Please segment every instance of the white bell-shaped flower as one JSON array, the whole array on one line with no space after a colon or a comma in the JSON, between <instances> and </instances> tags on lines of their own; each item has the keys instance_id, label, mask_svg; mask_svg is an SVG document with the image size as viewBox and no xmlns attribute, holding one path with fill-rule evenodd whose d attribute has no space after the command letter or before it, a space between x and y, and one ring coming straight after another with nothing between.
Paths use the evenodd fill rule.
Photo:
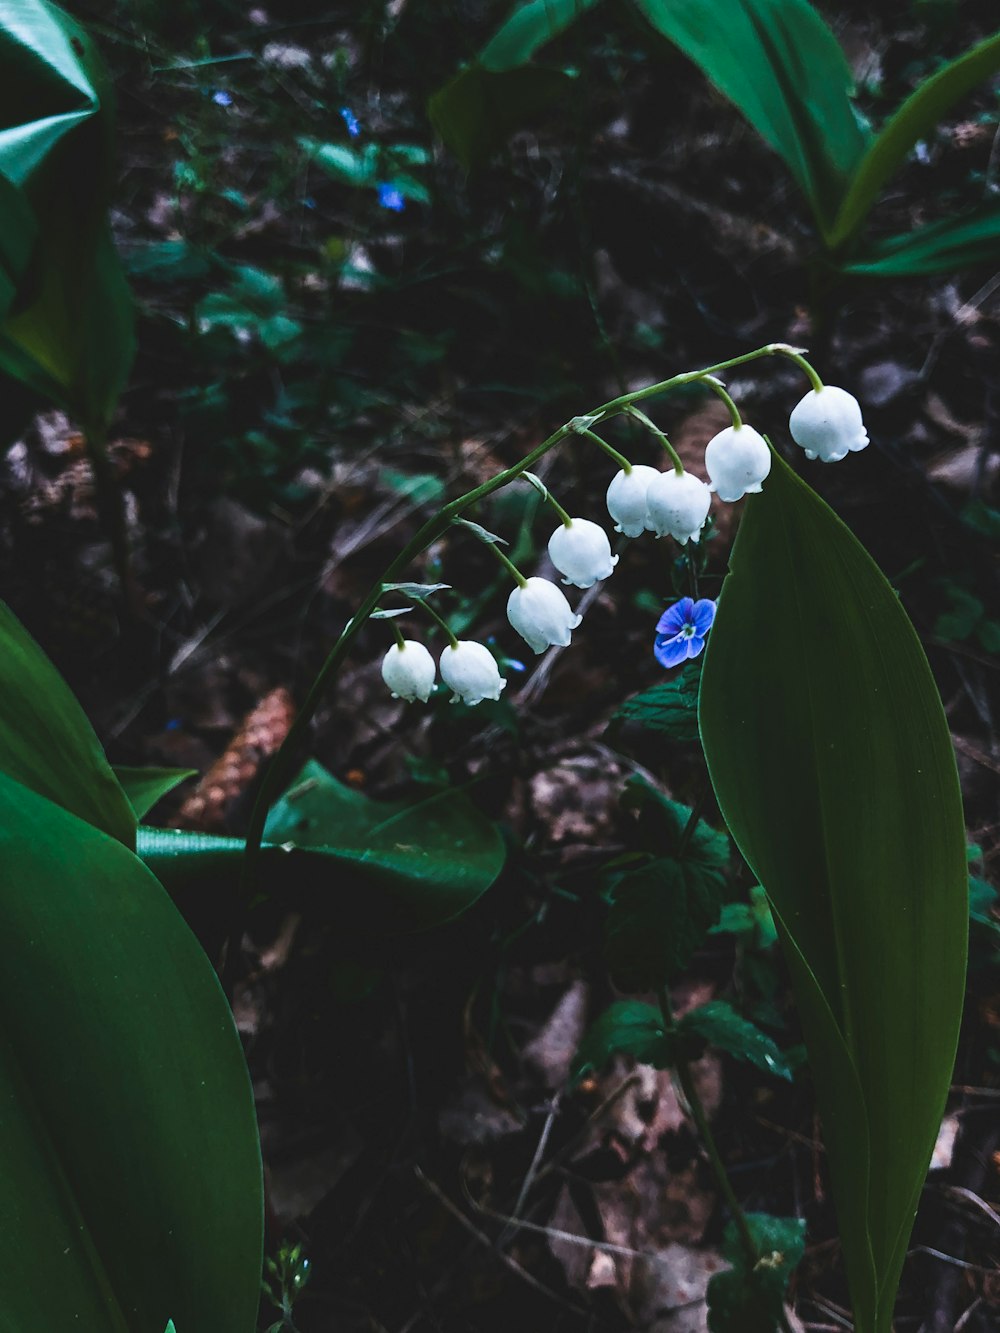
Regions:
<instances>
[{"instance_id":1,"label":"white bell-shaped flower","mask_svg":"<svg viewBox=\"0 0 1000 1333\"><path fill-rule=\"evenodd\" d=\"M659 474L656 469L647 465L636 464L627 474L624 470L619 471L610 483L607 492L607 505L610 515L615 522L615 531L631 538L639 537L645 530L653 530L653 526L649 521L646 499L648 487Z\"/></svg>"},{"instance_id":2,"label":"white bell-shaped flower","mask_svg":"<svg viewBox=\"0 0 1000 1333\"><path fill-rule=\"evenodd\" d=\"M686 471L678 474L673 468L657 475L648 488L647 503L652 529L659 538L668 534L682 544L686 544L688 540L697 543L711 505L711 493L707 484Z\"/></svg>"},{"instance_id":3,"label":"white bell-shaped flower","mask_svg":"<svg viewBox=\"0 0 1000 1333\"><path fill-rule=\"evenodd\" d=\"M529 577L524 587L516 586L508 597L507 616L512 626L536 653L543 653L550 645L569 646L572 631L580 625L582 617L574 613L566 597L556 584L545 578Z\"/></svg>"},{"instance_id":4,"label":"white bell-shaped flower","mask_svg":"<svg viewBox=\"0 0 1000 1333\"><path fill-rule=\"evenodd\" d=\"M808 459L827 462L840 461L848 452L861 450L867 446L869 439L863 422L861 408L855 397L843 389L835 386L827 385L806 394L792 411L789 422L790 433L797 444L803 448Z\"/></svg>"},{"instance_id":5,"label":"white bell-shaped flower","mask_svg":"<svg viewBox=\"0 0 1000 1333\"><path fill-rule=\"evenodd\" d=\"M548 553L554 565L564 577L562 582L585 589L610 575L618 561L618 555L612 555L608 536L598 524L582 518L574 518L568 526L561 524L548 541Z\"/></svg>"},{"instance_id":6,"label":"white bell-shaped flower","mask_svg":"<svg viewBox=\"0 0 1000 1333\"><path fill-rule=\"evenodd\" d=\"M426 703L433 688L436 672L434 660L427 648L415 640L404 640L402 644L394 644L384 656L381 667L382 678L394 696L410 702L419 699Z\"/></svg>"},{"instance_id":7,"label":"white bell-shaped flower","mask_svg":"<svg viewBox=\"0 0 1000 1333\"><path fill-rule=\"evenodd\" d=\"M739 500L744 494L759 493L771 467L771 453L762 435L753 428L744 424L726 428L711 439L706 447L705 465L710 477L710 490L716 492L721 500L728 502Z\"/></svg>"},{"instance_id":8,"label":"white bell-shaped flower","mask_svg":"<svg viewBox=\"0 0 1000 1333\"><path fill-rule=\"evenodd\" d=\"M456 646L446 646L440 657L441 677L454 693L453 703L460 700L469 705L475 705L486 699L498 700L507 682L500 674L496 660L486 646L475 641L459 641Z\"/></svg>"}]
</instances>

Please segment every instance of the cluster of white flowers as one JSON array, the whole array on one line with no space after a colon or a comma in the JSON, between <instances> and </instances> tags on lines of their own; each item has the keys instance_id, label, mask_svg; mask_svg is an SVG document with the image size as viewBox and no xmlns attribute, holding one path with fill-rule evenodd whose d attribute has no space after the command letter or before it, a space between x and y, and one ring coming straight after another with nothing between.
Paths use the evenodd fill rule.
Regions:
<instances>
[{"instance_id":1,"label":"cluster of white flowers","mask_svg":"<svg viewBox=\"0 0 1000 1333\"><path fill-rule=\"evenodd\" d=\"M705 466L710 480L707 484L687 471L634 465L617 473L607 489L607 507L617 532L633 539L648 530L660 538L668 534L682 545L698 541L709 514L712 492L723 502L735 502L747 494L759 493L772 465L768 443L756 429L741 422L719 432L706 445ZM823 385L807 393L790 414L789 430L808 458L831 463L865 447L868 441L858 400L841 388ZM536 576L520 580L508 597L507 616L511 625L535 653L569 645L572 631L582 622L559 587L549 579ZM586 589L611 575L620 557L613 554L607 532L598 524L582 517L571 518L560 509L563 519L548 541L548 553L564 584ZM493 653L482 643L456 640L443 649L440 659L441 678L453 690L453 701L474 704L499 697L506 684ZM433 688L437 669L430 653L419 641L403 640L390 648L382 663L382 677L395 698L427 701Z\"/></svg>"}]
</instances>

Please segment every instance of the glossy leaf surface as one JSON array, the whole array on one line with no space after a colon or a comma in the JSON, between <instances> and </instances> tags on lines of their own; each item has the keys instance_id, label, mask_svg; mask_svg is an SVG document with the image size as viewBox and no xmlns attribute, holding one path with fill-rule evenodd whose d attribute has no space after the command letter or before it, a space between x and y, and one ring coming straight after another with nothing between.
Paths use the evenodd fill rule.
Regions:
<instances>
[{"instance_id":1,"label":"glossy leaf surface","mask_svg":"<svg viewBox=\"0 0 1000 1333\"><path fill-rule=\"evenodd\" d=\"M249 1077L229 1008L204 954L154 878L121 844L10 778L0 774L0 910L6 957L0 977L0 1214L0 1277L4 1327L14 1330L86 1329L88 1333L162 1333L169 1318L188 1333L251 1333L260 1281L262 1222L261 1170Z\"/></svg>"},{"instance_id":2,"label":"glossy leaf surface","mask_svg":"<svg viewBox=\"0 0 1000 1333\"><path fill-rule=\"evenodd\" d=\"M711 1045L737 1058L748 1062L765 1072L791 1080L791 1070L785 1058L773 1040L754 1024L740 1015L725 1001L713 1000L690 1011L680 1020L679 1027L682 1032L692 1032L702 1037Z\"/></svg>"},{"instance_id":3,"label":"glossy leaf surface","mask_svg":"<svg viewBox=\"0 0 1000 1333\"><path fill-rule=\"evenodd\" d=\"M980 263L996 263L1000 258L1000 205L993 203L971 212L922 226L910 232L885 238L865 247L852 261L841 266L843 272L879 277L922 275L954 271Z\"/></svg>"},{"instance_id":4,"label":"glossy leaf surface","mask_svg":"<svg viewBox=\"0 0 1000 1333\"><path fill-rule=\"evenodd\" d=\"M918 141L933 131L954 105L1000 67L1000 32L978 44L925 80L901 105L885 124L866 152L843 200L828 239L830 245L840 245L858 231L889 180Z\"/></svg>"},{"instance_id":5,"label":"glossy leaf surface","mask_svg":"<svg viewBox=\"0 0 1000 1333\"><path fill-rule=\"evenodd\" d=\"M502 868L506 850L496 828L461 791L446 789L412 803L381 802L340 783L313 761L269 813L261 867L265 891L281 895L305 895L312 904L334 910L356 929L383 934L426 928L443 922L467 909L493 882ZM239 874L243 840L178 831L140 828L139 854L173 893L196 881L217 894Z\"/></svg>"},{"instance_id":6,"label":"glossy leaf surface","mask_svg":"<svg viewBox=\"0 0 1000 1333\"><path fill-rule=\"evenodd\" d=\"M152 766L140 767L116 765L114 769L115 776L122 787L137 819L143 819L161 799L182 782L196 774L196 770Z\"/></svg>"},{"instance_id":7,"label":"glossy leaf surface","mask_svg":"<svg viewBox=\"0 0 1000 1333\"><path fill-rule=\"evenodd\" d=\"M94 45L86 31L48 0L8 0L0 13L0 75L5 93L0 102L0 174L16 185L33 212L38 231L30 288L22 281L13 309L0 325L0 369L67 409L91 430L106 426L126 377L133 353L132 303L110 237L106 216L111 170L110 88Z\"/></svg>"},{"instance_id":8,"label":"glossy leaf surface","mask_svg":"<svg viewBox=\"0 0 1000 1333\"><path fill-rule=\"evenodd\" d=\"M854 84L846 59L831 30L806 0L646 0L634 0L651 25L689 57L750 122L759 134L780 154L810 202L822 230L830 227L853 173L865 152L867 139L853 111L850 96Z\"/></svg>"},{"instance_id":9,"label":"glossy leaf surface","mask_svg":"<svg viewBox=\"0 0 1000 1333\"><path fill-rule=\"evenodd\" d=\"M949 1085L963 1001L967 934L967 878L961 797L947 723L925 655L897 596L860 543L813 491L777 457L762 494L747 503L706 655L700 700L701 736L720 808L741 851L767 891L793 978L821 1117L859 1333L888 1333L900 1270Z\"/></svg>"},{"instance_id":10,"label":"glossy leaf surface","mask_svg":"<svg viewBox=\"0 0 1000 1333\"><path fill-rule=\"evenodd\" d=\"M90 722L58 671L9 609L0 602L0 754L0 771L133 848L137 821L128 800L112 770Z\"/></svg>"}]
</instances>

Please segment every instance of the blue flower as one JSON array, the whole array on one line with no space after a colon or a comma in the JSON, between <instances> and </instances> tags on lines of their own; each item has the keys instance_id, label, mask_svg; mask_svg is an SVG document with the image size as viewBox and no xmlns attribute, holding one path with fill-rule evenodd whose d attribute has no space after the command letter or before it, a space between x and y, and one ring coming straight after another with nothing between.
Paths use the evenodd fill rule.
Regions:
<instances>
[{"instance_id":1,"label":"blue flower","mask_svg":"<svg viewBox=\"0 0 1000 1333\"><path fill-rule=\"evenodd\" d=\"M377 185L378 195L378 201L380 206L391 211L400 212L405 208L405 197L397 187L390 184L382 183Z\"/></svg>"},{"instance_id":2,"label":"blue flower","mask_svg":"<svg viewBox=\"0 0 1000 1333\"><path fill-rule=\"evenodd\" d=\"M221 107L230 107L233 103L233 99L231 94L224 90L216 90L212 95L212 101L217 105Z\"/></svg>"},{"instance_id":3,"label":"blue flower","mask_svg":"<svg viewBox=\"0 0 1000 1333\"><path fill-rule=\"evenodd\" d=\"M351 110L346 107L339 108L339 115L343 119L348 133L350 137L355 138L359 136L361 132L360 122Z\"/></svg>"},{"instance_id":4,"label":"blue flower","mask_svg":"<svg viewBox=\"0 0 1000 1333\"><path fill-rule=\"evenodd\" d=\"M686 596L668 608L657 623L654 654L662 667L671 668L696 656L703 650L705 637L712 625L716 614L716 603L709 599L702 599L696 602Z\"/></svg>"}]
</instances>

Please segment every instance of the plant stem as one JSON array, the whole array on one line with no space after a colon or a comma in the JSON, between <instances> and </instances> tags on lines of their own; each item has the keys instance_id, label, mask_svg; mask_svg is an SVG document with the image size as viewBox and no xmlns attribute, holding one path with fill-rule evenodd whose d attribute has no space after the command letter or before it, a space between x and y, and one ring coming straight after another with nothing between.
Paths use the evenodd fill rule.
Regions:
<instances>
[{"instance_id":1,"label":"plant stem","mask_svg":"<svg viewBox=\"0 0 1000 1333\"><path fill-rule=\"evenodd\" d=\"M655 435L663 447L667 451L673 462L675 472L678 476L683 475L684 469L683 462L663 431L640 409L631 404L626 410L627 414L642 423L649 431Z\"/></svg>"},{"instance_id":2,"label":"plant stem","mask_svg":"<svg viewBox=\"0 0 1000 1333\"><path fill-rule=\"evenodd\" d=\"M818 392L824 387L823 382L818 373L809 361L797 351L789 347L783 350L782 354L799 366L807 376L813 390Z\"/></svg>"},{"instance_id":3,"label":"plant stem","mask_svg":"<svg viewBox=\"0 0 1000 1333\"><path fill-rule=\"evenodd\" d=\"M422 598L415 598L415 603L428 613L444 632L448 638L450 646L454 649L458 647L458 641L456 636L445 621L427 601Z\"/></svg>"},{"instance_id":4,"label":"plant stem","mask_svg":"<svg viewBox=\"0 0 1000 1333\"><path fill-rule=\"evenodd\" d=\"M721 382L711 375L705 375L702 380L723 400L729 410L733 429L741 429L743 424L741 416L735 403Z\"/></svg>"},{"instance_id":5,"label":"plant stem","mask_svg":"<svg viewBox=\"0 0 1000 1333\"><path fill-rule=\"evenodd\" d=\"M449 503L425 522L371 587L332 648L314 680L299 711L282 744L265 771L252 810L241 868L240 893L241 905L229 937L223 980L229 994L237 969L237 956L249 906L256 892L262 838L269 808L293 776L301 747L313 717L330 683L336 676L354 640L377 605L384 583L392 582L468 508L511 482L530 468L575 428L566 422L515 464ZM760 348L695 371L684 372L638 390L620 395L587 415L590 426L632 408L636 403L655 397L726 370L768 356L787 353L787 344L768 344ZM675 453L675 466L681 462Z\"/></svg>"},{"instance_id":6,"label":"plant stem","mask_svg":"<svg viewBox=\"0 0 1000 1333\"><path fill-rule=\"evenodd\" d=\"M609 456L616 461L627 476L632 470L632 463L611 445L591 430L587 429L577 432L582 436L592 440Z\"/></svg>"},{"instance_id":7,"label":"plant stem","mask_svg":"<svg viewBox=\"0 0 1000 1333\"><path fill-rule=\"evenodd\" d=\"M674 1068L691 1116L706 1152L718 1187L731 1213L746 1255L748 1266L752 1269L760 1256L744 1212L733 1190L718 1150L705 1109L695 1086L689 1062L681 1053L675 1057ZM664 986L658 992L659 1005L668 1029L675 1028L676 1024L668 988Z\"/></svg>"},{"instance_id":8,"label":"plant stem","mask_svg":"<svg viewBox=\"0 0 1000 1333\"><path fill-rule=\"evenodd\" d=\"M510 558L502 551L497 543L493 542L486 543L511 575L518 587L523 588L527 586L527 580Z\"/></svg>"}]
</instances>

